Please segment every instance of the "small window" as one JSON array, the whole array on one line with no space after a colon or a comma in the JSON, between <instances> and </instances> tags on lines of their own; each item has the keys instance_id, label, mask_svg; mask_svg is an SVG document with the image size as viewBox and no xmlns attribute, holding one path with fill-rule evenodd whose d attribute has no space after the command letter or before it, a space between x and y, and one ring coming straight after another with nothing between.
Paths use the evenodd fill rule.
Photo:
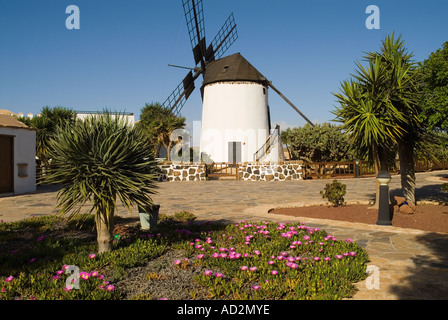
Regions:
<instances>
[{"instance_id":1,"label":"small window","mask_svg":"<svg viewBox=\"0 0 448 320\"><path fill-rule=\"evenodd\" d=\"M28 177L28 164L26 163L19 163L21 164L17 164L18 168L18 177L23 178Z\"/></svg>"},{"instance_id":2,"label":"small window","mask_svg":"<svg viewBox=\"0 0 448 320\"><path fill-rule=\"evenodd\" d=\"M266 95L266 88L263 88L263 94Z\"/></svg>"}]
</instances>

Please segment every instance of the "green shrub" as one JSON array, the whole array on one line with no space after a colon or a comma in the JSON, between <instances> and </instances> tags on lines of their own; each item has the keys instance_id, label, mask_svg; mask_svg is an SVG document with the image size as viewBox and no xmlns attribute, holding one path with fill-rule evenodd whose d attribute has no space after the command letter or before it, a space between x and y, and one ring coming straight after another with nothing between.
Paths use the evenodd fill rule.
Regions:
<instances>
[{"instance_id":1,"label":"green shrub","mask_svg":"<svg viewBox=\"0 0 448 320\"><path fill-rule=\"evenodd\" d=\"M444 183L443 185L442 183L441 189L442 191L447 192L448 192L448 183Z\"/></svg>"},{"instance_id":2,"label":"green shrub","mask_svg":"<svg viewBox=\"0 0 448 320\"><path fill-rule=\"evenodd\" d=\"M179 211L181 212L176 212L174 215L174 219L175 219L181 222L191 222L195 220L196 218L194 214L186 211Z\"/></svg>"},{"instance_id":3,"label":"green shrub","mask_svg":"<svg viewBox=\"0 0 448 320\"><path fill-rule=\"evenodd\" d=\"M320 193L324 199L328 199L328 201L332 203L335 207L342 206L344 203L344 197L346 193L346 185L341 183L336 180L335 180L330 184L330 183L326 184L325 188L322 192L321 190Z\"/></svg>"}]
</instances>

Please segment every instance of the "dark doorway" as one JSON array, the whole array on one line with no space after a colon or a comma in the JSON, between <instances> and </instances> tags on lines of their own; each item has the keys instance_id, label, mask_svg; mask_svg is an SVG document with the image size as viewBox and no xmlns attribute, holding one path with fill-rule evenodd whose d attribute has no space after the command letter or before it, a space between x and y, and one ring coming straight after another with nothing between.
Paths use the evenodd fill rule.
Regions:
<instances>
[{"instance_id":1,"label":"dark doorway","mask_svg":"<svg viewBox=\"0 0 448 320\"><path fill-rule=\"evenodd\" d=\"M240 163L241 161L241 142L237 142L232 141L228 142L228 162L231 163Z\"/></svg>"},{"instance_id":2,"label":"dark doorway","mask_svg":"<svg viewBox=\"0 0 448 320\"><path fill-rule=\"evenodd\" d=\"M14 167L13 165L14 159L13 136L8 136L0 135L0 193L9 193L14 191L13 178Z\"/></svg>"}]
</instances>

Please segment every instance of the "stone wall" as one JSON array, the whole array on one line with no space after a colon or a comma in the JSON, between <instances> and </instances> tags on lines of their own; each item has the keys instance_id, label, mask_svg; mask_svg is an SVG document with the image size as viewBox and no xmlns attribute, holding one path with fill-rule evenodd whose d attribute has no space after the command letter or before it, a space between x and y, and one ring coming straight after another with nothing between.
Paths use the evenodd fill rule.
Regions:
<instances>
[{"instance_id":1,"label":"stone wall","mask_svg":"<svg viewBox=\"0 0 448 320\"><path fill-rule=\"evenodd\" d=\"M279 181L298 180L302 180L302 164L298 162L294 163L268 164L243 164L239 165L239 180L248 181Z\"/></svg>"},{"instance_id":2,"label":"stone wall","mask_svg":"<svg viewBox=\"0 0 448 320\"><path fill-rule=\"evenodd\" d=\"M158 165L161 172L158 176L158 181L206 181L206 172L204 164L190 164L186 165L180 164L168 164L164 165Z\"/></svg>"}]
</instances>

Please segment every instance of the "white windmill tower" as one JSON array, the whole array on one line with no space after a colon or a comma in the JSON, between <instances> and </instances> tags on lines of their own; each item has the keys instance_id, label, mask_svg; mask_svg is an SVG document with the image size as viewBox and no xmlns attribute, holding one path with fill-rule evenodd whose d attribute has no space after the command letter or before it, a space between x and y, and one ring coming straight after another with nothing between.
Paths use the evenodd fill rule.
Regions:
<instances>
[{"instance_id":1,"label":"white windmill tower","mask_svg":"<svg viewBox=\"0 0 448 320\"><path fill-rule=\"evenodd\" d=\"M268 87L272 88L310 124L315 126L253 66L239 53L221 58L237 37L236 26L232 13L216 36L207 48L206 44L202 0L183 0L183 4L187 25L196 65L187 75L164 103L165 107L170 108L173 113L177 115L194 89L194 82L202 73L203 79L201 90L203 103L200 151L205 154L216 163L221 162L233 163L250 162L276 162L284 160L283 150L278 127L271 131L270 110L268 100Z\"/></svg>"}]
</instances>

